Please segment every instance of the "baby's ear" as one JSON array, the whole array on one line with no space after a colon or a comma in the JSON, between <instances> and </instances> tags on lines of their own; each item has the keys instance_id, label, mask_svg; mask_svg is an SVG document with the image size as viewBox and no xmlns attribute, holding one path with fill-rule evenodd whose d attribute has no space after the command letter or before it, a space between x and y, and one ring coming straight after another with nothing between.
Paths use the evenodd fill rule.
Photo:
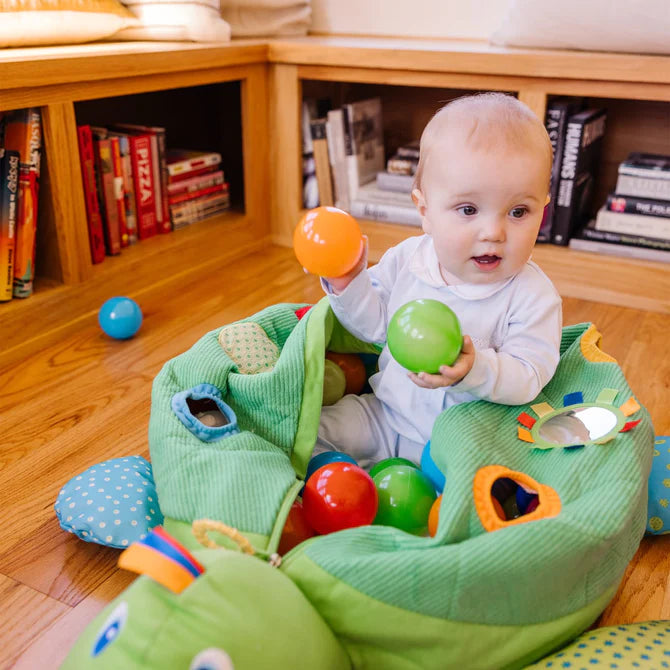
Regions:
<instances>
[{"instance_id":1,"label":"baby's ear","mask_svg":"<svg viewBox=\"0 0 670 670\"><path fill-rule=\"evenodd\" d=\"M547 197L545 202L545 206L546 206L550 203L551 199L551 195L549 194L547 194Z\"/></svg>"},{"instance_id":2,"label":"baby's ear","mask_svg":"<svg viewBox=\"0 0 670 670\"><path fill-rule=\"evenodd\" d=\"M419 189L416 188L412 190L411 196L414 203L417 207L421 216L425 216L425 210L426 208L425 199L422 193Z\"/></svg>"}]
</instances>

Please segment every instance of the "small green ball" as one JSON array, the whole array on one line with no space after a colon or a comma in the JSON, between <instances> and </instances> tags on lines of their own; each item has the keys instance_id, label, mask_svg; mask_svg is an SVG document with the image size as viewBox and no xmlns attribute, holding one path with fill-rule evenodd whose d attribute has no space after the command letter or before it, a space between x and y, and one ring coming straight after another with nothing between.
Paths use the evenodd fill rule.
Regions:
<instances>
[{"instance_id":1,"label":"small green ball","mask_svg":"<svg viewBox=\"0 0 670 670\"><path fill-rule=\"evenodd\" d=\"M418 299L405 304L396 311L390 321L387 333L387 342L391 354L400 365L413 372L438 373L440 366L453 364L459 356L462 346L463 338L459 322L454 312L442 302L430 299Z\"/></svg>"},{"instance_id":2,"label":"small green ball","mask_svg":"<svg viewBox=\"0 0 670 670\"><path fill-rule=\"evenodd\" d=\"M392 526L416 535L426 535L428 531L428 520L431 508L436 498L436 493L430 481L425 474L415 467L404 465L391 465L378 473L373 478L378 494L378 510L373 524Z\"/></svg>"},{"instance_id":3,"label":"small green ball","mask_svg":"<svg viewBox=\"0 0 670 670\"><path fill-rule=\"evenodd\" d=\"M323 395L322 405L333 405L344 396L346 385L346 378L342 368L331 360L325 359L324 364Z\"/></svg>"}]
</instances>

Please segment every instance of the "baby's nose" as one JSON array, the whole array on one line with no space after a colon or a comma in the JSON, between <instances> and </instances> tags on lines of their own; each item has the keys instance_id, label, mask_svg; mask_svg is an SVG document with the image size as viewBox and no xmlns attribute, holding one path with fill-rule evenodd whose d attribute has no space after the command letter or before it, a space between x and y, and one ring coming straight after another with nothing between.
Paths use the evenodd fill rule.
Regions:
<instances>
[{"instance_id":1,"label":"baby's nose","mask_svg":"<svg viewBox=\"0 0 670 670\"><path fill-rule=\"evenodd\" d=\"M480 239L487 241L502 242L505 240L505 227L504 222L497 217L488 217L482 221L482 226L480 232Z\"/></svg>"}]
</instances>

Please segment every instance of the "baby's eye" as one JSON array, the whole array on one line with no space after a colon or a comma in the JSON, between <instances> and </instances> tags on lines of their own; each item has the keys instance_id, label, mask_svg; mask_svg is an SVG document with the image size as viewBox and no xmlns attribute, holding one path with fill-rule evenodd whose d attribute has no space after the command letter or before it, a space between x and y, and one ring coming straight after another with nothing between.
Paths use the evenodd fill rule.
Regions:
<instances>
[{"instance_id":1,"label":"baby's eye","mask_svg":"<svg viewBox=\"0 0 670 670\"><path fill-rule=\"evenodd\" d=\"M528 211L526 207L515 207L510 211L510 215L514 218L518 219L523 218L523 217L527 212Z\"/></svg>"},{"instance_id":2,"label":"baby's eye","mask_svg":"<svg viewBox=\"0 0 670 670\"><path fill-rule=\"evenodd\" d=\"M467 216L471 216L475 215L477 212L477 208L471 205L463 205L465 206L458 207L457 210L460 214Z\"/></svg>"}]
</instances>

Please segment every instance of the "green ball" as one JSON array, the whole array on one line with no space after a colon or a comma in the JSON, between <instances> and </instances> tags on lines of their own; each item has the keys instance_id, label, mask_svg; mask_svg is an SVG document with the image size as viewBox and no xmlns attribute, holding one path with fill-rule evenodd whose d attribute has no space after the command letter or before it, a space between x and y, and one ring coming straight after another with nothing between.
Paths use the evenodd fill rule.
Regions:
<instances>
[{"instance_id":1,"label":"green ball","mask_svg":"<svg viewBox=\"0 0 670 670\"><path fill-rule=\"evenodd\" d=\"M370 477L374 478L378 473L387 468L393 465L406 465L411 467L418 468L416 464L409 460L404 458L398 457L393 457L391 458L383 459L377 463L370 469L369 473Z\"/></svg>"},{"instance_id":2,"label":"green ball","mask_svg":"<svg viewBox=\"0 0 670 670\"><path fill-rule=\"evenodd\" d=\"M346 386L346 379L345 374L341 367L329 359L325 359L324 364L323 395L322 405L332 405L342 398L344 394Z\"/></svg>"},{"instance_id":3,"label":"green ball","mask_svg":"<svg viewBox=\"0 0 670 670\"><path fill-rule=\"evenodd\" d=\"M430 481L425 474L415 467L404 465L391 465L380 472L373 478L378 494L378 511L373 524L392 526L416 535L426 535L430 511L437 494Z\"/></svg>"},{"instance_id":4,"label":"green ball","mask_svg":"<svg viewBox=\"0 0 670 670\"><path fill-rule=\"evenodd\" d=\"M463 339L459 322L454 312L442 302L430 299L418 299L405 304L394 313L388 326L387 341L391 354L400 365L413 372L438 373L440 366L453 364L459 356L462 346Z\"/></svg>"}]
</instances>

